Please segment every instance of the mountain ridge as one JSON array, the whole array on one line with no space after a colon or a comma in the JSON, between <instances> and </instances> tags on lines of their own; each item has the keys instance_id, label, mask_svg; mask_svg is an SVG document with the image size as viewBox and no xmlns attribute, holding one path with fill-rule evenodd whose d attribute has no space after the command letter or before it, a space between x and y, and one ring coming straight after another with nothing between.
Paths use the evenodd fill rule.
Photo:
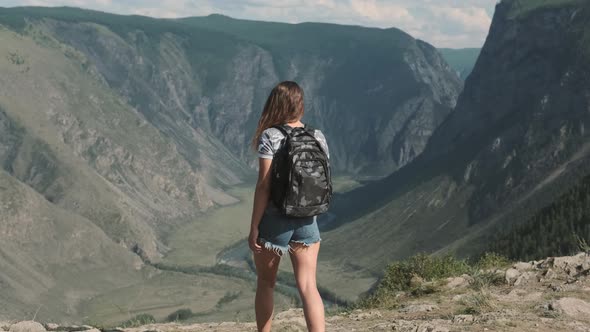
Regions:
<instances>
[{"instance_id":1,"label":"mountain ridge","mask_svg":"<svg viewBox=\"0 0 590 332\"><path fill-rule=\"evenodd\" d=\"M442 253L452 252L464 256L474 255L485 249L485 244L497 226L515 224L529 218L533 212L548 204L588 171L587 137L584 130L590 102L588 98L587 53L583 53L590 10L589 4L573 1L561 6L540 7L527 15L512 17L513 3L505 1L497 5L491 30L474 70L468 78L456 108L435 131L423 153L411 163L384 179L339 196L334 211L342 226L332 224L327 233L323 249L327 257L324 263L336 266L352 262L376 272L391 259L407 257L419 251ZM355 236L363 233L370 240L356 245ZM372 252L369 258L361 253Z\"/></svg>"}]
</instances>

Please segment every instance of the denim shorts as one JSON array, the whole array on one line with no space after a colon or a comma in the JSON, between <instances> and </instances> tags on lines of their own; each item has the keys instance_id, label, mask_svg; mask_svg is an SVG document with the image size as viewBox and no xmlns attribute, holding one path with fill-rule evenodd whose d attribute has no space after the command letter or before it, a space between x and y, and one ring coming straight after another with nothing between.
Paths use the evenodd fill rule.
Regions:
<instances>
[{"instance_id":1,"label":"denim shorts","mask_svg":"<svg viewBox=\"0 0 590 332\"><path fill-rule=\"evenodd\" d=\"M258 228L259 232L258 243L262 245L267 249L274 251L277 255L281 256L293 248L289 243L299 243L308 246L321 240L316 216L300 218L287 217L278 212L267 209L264 213Z\"/></svg>"}]
</instances>

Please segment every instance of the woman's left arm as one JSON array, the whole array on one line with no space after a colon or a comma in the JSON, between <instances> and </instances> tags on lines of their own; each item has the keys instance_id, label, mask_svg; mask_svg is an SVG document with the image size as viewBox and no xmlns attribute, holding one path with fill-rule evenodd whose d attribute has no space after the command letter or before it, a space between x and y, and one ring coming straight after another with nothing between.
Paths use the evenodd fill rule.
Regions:
<instances>
[{"instance_id":1,"label":"woman's left arm","mask_svg":"<svg viewBox=\"0 0 590 332\"><path fill-rule=\"evenodd\" d=\"M249 245L252 251L257 252L261 251L261 246L256 241L258 237L258 226L262 218L264 211L268 204L270 196L270 187L271 181L270 174L270 170L272 159L264 158L259 158L259 172L254 197L253 208L251 220L251 225L249 239Z\"/></svg>"}]
</instances>

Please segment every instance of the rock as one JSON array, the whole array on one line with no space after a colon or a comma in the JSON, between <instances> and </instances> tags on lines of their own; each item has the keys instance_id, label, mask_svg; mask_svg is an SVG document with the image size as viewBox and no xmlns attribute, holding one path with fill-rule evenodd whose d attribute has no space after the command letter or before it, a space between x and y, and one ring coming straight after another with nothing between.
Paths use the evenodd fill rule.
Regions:
<instances>
[{"instance_id":1,"label":"rock","mask_svg":"<svg viewBox=\"0 0 590 332\"><path fill-rule=\"evenodd\" d=\"M372 311L365 312L363 311L354 313L354 312L348 317L352 319L359 321L361 320L378 318L382 318L382 313L376 310L370 310Z\"/></svg>"},{"instance_id":2,"label":"rock","mask_svg":"<svg viewBox=\"0 0 590 332\"><path fill-rule=\"evenodd\" d=\"M0 321L0 331L8 331L10 327L11 323L9 322Z\"/></svg>"},{"instance_id":3,"label":"rock","mask_svg":"<svg viewBox=\"0 0 590 332\"><path fill-rule=\"evenodd\" d=\"M516 269L510 268L512 269L508 269L505 273L505 279L507 283L511 285L514 284L520 275L521 273Z\"/></svg>"},{"instance_id":4,"label":"rock","mask_svg":"<svg viewBox=\"0 0 590 332\"><path fill-rule=\"evenodd\" d=\"M10 326L9 332L46 332L46 329L40 323L33 321L23 321L14 324Z\"/></svg>"},{"instance_id":5,"label":"rock","mask_svg":"<svg viewBox=\"0 0 590 332\"><path fill-rule=\"evenodd\" d=\"M543 276L546 279L555 279L557 276L553 269L549 268L550 269L547 269Z\"/></svg>"},{"instance_id":6,"label":"rock","mask_svg":"<svg viewBox=\"0 0 590 332\"><path fill-rule=\"evenodd\" d=\"M447 332L450 330L448 329L440 326L436 326L432 324L427 323L419 326L418 327L416 330L416 332Z\"/></svg>"},{"instance_id":7,"label":"rock","mask_svg":"<svg viewBox=\"0 0 590 332\"><path fill-rule=\"evenodd\" d=\"M469 282L466 278L462 277L450 277L452 278L447 278L447 282L446 287L450 289L463 288L468 286Z\"/></svg>"},{"instance_id":8,"label":"rock","mask_svg":"<svg viewBox=\"0 0 590 332\"><path fill-rule=\"evenodd\" d=\"M564 314L573 318L590 318L590 303L580 299L574 298L566 297L555 301L551 303L547 308Z\"/></svg>"},{"instance_id":9,"label":"rock","mask_svg":"<svg viewBox=\"0 0 590 332\"><path fill-rule=\"evenodd\" d=\"M475 319L473 315L455 315L453 318L453 323L470 323L475 321Z\"/></svg>"},{"instance_id":10,"label":"rock","mask_svg":"<svg viewBox=\"0 0 590 332\"><path fill-rule=\"evenodd\" d=\"M303 309L299 308L293 308L286 310L279 313L274 316L275 319L280 320L296 317L303 317ZM354 311L357 312L362 311L358 309Z\"/></svg>"},{"instance_id":11,"label":"rock","mask_svg":"<svg viewBox=\"0 0 590 332\"><path fill-rule=\"evenodd\" d=\"M412 304L400 309L399 311L403 313L408 313L425 312L429 312L438 309L438 306L431 304Z\"/></svg>"},{"instance_id":12,"label":"rock","mask_svg":"<svg viewBox=\"0 0 590 332\"><path fill-rule=\"evenodd\" d=\"M532 270L534 267L534 265L530 263L526 262L520 262L516 263L511 267L517 270L522 272Z\"/></svg>"},{"instance_id":13,"label":"rock","mask_svg":"<svg viewBox=\"0 0 590 332\"><path fill-rule=\"evenodd\" d=\"M530 271L522 273L519 277L518 275L518 277L514 283L515 286L526 284L529 280L532 280L536 278L536 273L531 271Z\"/></svg>"},{"instance_id":14,"label":"rock","mask_svg":"<svg viewBox=\"0 0 590 332\"><path fill-rule=\"evenodd\" d=\"M552 283L548 285L548 288L555 292L559 292L563 291L563 286L559 285L555 283Z\"/></svg>"},{"instance_id":15,"label":"rock","mask_svg":"<svg viewBox=\"0 0 590 332\"><path fill-rule=\"evenodd\" d=\"M48 323L44 324L44 328L45 327L47 331L55 331L59 329L60 325L59 325L55 323Z\"/></svg>"},{"instance_id":16,"label":"rock","mask_svg":"<svg viewBox=\"0 0 590 332\"><path fill-rule=\"evenodd\" d=\"M584 266L588 266L590 263L589 261L590 259L588 255L584 253L579 254L574 256L570 256L558 257L553 258L551 263L554 268L563 270L565 272L569 275L572 276L576 275L582 271Z\"/></svg>"}]
</instances>

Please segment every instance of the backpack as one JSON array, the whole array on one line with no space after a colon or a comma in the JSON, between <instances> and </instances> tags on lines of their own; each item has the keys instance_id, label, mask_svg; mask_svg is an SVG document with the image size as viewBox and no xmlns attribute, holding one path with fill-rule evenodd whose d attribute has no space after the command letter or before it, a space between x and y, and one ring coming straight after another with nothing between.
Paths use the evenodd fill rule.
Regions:
<instances>
[{"instance_id":1,"label":"backpack","mask_svg":"<svg viewBox=\"0 0 590 332\"><path fill-rule=\"evenodd\" d=\"M284 215L291 217L309 217L324 213L328 210L332 195L331 171L328 156L314 135L314 129L308 126L293 128L287 125L273 126L279 130L286 136L283 144L275 153L271 166L271 196L274 203Z\"/></svg>"}]
</instances>

